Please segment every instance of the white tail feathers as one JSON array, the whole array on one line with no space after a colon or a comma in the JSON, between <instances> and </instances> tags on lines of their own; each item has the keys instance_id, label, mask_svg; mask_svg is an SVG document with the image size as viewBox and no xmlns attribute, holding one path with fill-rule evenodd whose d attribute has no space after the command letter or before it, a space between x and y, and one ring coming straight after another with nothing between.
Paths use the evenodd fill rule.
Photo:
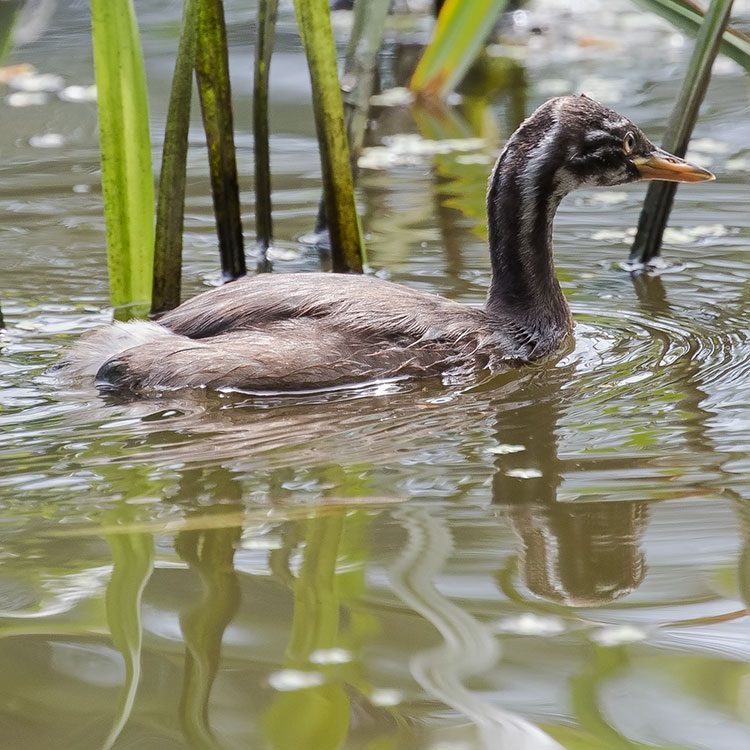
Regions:
<instances>
[{"instance_id":1,"label":"white tail feathers","mask_svg":"<svg viewBox=\"0 0 750 750\"><path fill-rule=\"evenodd\" d=\"M115 322L110 326L99 328L83 336L64 357L57 368L57 375L64 378L73 378L87 376L93 378L104 363L131 348L162 339L177 337L174 333L152 321L134 320L127 322Z\"/></svg>"}]
</instances>

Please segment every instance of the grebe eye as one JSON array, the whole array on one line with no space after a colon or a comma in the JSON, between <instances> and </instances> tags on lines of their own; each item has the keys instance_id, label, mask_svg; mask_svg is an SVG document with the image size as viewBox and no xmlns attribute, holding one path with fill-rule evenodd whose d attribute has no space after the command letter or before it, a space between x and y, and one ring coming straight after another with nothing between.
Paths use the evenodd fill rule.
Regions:
<instances>
[{"instance_id":1,"label":"grebe eye","mask_svg":"<svg viewBox=\"0 0 750 750\"><path fill-rule=\"evenodd\" d=\"M628 132L624 137L622 147L623 151L626 155L630 155L634 150L636 144L636 140L634 135L632 132Z\"/></svg>"}]
</instances>

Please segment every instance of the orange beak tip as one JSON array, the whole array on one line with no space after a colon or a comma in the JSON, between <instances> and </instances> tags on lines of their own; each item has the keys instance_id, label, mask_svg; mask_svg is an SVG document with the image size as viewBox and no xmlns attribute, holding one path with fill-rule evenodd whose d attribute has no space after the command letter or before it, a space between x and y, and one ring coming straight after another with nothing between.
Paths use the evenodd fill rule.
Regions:
<instances>
[{"instance_id":1,"label":"orange beak tip","mask_svg":"<svg viewBox=\"0 0 750 750\"><path fill-rule=\"evenodd\" d=\"M709 171L665 152L657 151L645 156L637 157L633 160L642 180L659 180L679 182L698 182L716 180L715 176Z\"/></svg>"}]
</instances>

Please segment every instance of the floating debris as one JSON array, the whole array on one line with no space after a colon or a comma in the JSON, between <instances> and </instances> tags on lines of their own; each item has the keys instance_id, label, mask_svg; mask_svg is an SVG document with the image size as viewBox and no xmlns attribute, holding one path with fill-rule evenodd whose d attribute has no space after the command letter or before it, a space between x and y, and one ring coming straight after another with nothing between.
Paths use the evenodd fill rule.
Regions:
<instances>
[{"instance_id":1,"label":"floating debris","mask_svg":"<svg viewBox=\"0 0 750 750\"><path fill-rule=\"evenodd\" d=\"M405 87L394 87L383 91L370 97L370 102L371 106L400 107L407 106L414 101L414 94Z\"/></svg>"},{"instance_id":2,"label":"floating debris","mask_svg":"<svg viewBox=\"0 0 750 750\"><path fill-rule=\"evenodd\" d=\"M371 703L377 706L384 707L392 707L400 704L403 700L403 692L397 689L377 688L371 691L369 698Z\"/></svg>"},{"instance_id":3,"label":"floating debris","mask_svg":"<svg viewBox=\"0 0 750 750\"><path fill-rule=\"evenodd\" d=\"M712 225L698 225L691 227L679 229L668 227L664 230L663 241L670 244L683 245L693 244L697 240L713 237L722 237L728 235L728 229L724 226L720 224Z\"/></svg>"},{"instance_id":4,"label":"floating debris","mask_svg":"<svg viewBox=\"0 0 750 750\"><path fill-rule=\"evenodd\" d=\"M278 246L272 246L267 249L266 254L267 258L272 261L290 261L298 259L300 255L299 251Z\"/></svg>"},{"instance_id":5,"label":"floating debris","mask_svg":"<svg viewBox=\"0 0 750 750\"><path fill-rule=\"evenodd\" d=\"M635 237L636 232L636 228L630 228L623 230L602 230L592 233L591 238L592 240L600 242L620 242L628 245L632 245Z\"/></svg>"},{"instance_id":6,"label":"floating debris","mask_svg":"<svg viewBox=\"0 0 750 750\"><path fill-rule=\"evenodd\" d=\"M477 151L485 147L486 141L480 138L474 138L431 140L424 139L417 134L402 134L392 136L384 140L385 145L364 149L358 161L359 168L369 169L387 169L392 167L422 165L427 157L453 152L466 152Z\"/></svg>"},{"instance_id":7,"label":"floating debris","mask_svg":"<svg viewBox=\"0 0 750 750\"><path fill-rule=\"evenodd\" d=\"M495 632L534 636L548 636L557 635L565 631L565 624L561 618L553 616L543 616L532 613L525 613L514 617L507 617L498 622L494 628Z\"/></svg>"},{"instance_id":8,"label":"floating debris","mask_svg":"<svg viewBox=\"0 0 750 750\"><path fill-rule=\"evenodd\" d=\"M6 97L6 103L10 106L16 108L44 105L48 100L48 95L44 92L25 92L17 91L10 94Z\"/></svg>"},{"instance_id":9,"label":"floating debris","mask_svg":"<svg viewBox=\"0 0 750 750\"><path fill-rule=\"evenodd\" d=\"M29 139L29 143L32 147L39 148L56 148L65 145L65 139L63 135L55 133L48 133L41 135L33 136Z\"/></svg>"},{"instance_id":10,"label":"floating debris","mask_svg":"<svg viewBox=\"0 0 750 750\"><path fill-rule=\"evenodd\" d=\"M601 645L609 647L619 645L643 641L647 638L647 633L641 628L631 625L620 625L616 626L606 626L592 633L590 638Z\"/></svg>"},{"instance_id":11,"label":"floating debris","mask_svg":"<svg viewBox=\"0 0 750 750\"><path fill-rule=\"evenodd\" d=\"M540 470L532 468L518 468L516 469L511 469L505 472L505 475L509 477L524 479L538 478L543 476L543 474Z\"/></svg>"},{"instance_id":12,"label":"floating debris","mask_svg":"<svg viewBox=\"0 0 750 750\"><path fill-rule=\"evenodd\" d=\"M319 672L298 670L294 669L283 669L269 675L268 682L271 687L278 691L286 692L315 687L322 685L325 680L324 675Z\"/></svg>"},{"instance_id":13,"label":"floating debris","mask_svg":"<svg viewBox=\"0 0 750 750\"><path fill-rule=\"evenodd\" d=\"M309 661L314 664L323 665L350 663L353 659L353 655L348 650L340 648L330 648L328 649L318 649L312 652L309 657Z\"/></svg>"},{"instance_id":14,"label":"floating debris","mask_svg":"<svg viewBox=\"0 0 750 750\"><path fill-rule=\"evenodd\" d=\"M525 450L525 446L518 444L499 444L499 445L487 448L487 452L498 455L503 455L515 453Z\"/></svg>"},{"instance_id":15,"label":"floating debris","mask_svg":"<svg viewBox=\"0 0 750 750\"><path fill-rule=\"evenodd\" d=\"M64 101L77 103L94 102L97 100L97 90L96 85L70 85L60 91L58 95L60 99Z\"/></svg>"},{"instance_id":16,"label":"floating debris","mask_svg":"<svg viewBox=\"0 0 750 750\"><path fill-rule=\"evenodd\" d=\"M665 244L680 245L690 245L699 240L726 236L730 232L725 226L718 224L712 225L699 225L679 229L672 227L666 227L662 238ZM632 245L636 234L636 229L632 227L624 230L601 230L593 233L590 238L595 241L608 242L620 242L627 245Z\"/></svg>"},{"instance_id":17,"label":"floating debris","mask_svg":"<svg viewBox=\"0 0 750 750\"><path fill-rule=\"evenodd\" d=\"M54 74L39 74L32 70L13 77L8 81L8 85L13 89L20 92L34 93L43 92L56 92L63 88L65 84L64 80L61 76Z\"/></svg>"}]
</instances>

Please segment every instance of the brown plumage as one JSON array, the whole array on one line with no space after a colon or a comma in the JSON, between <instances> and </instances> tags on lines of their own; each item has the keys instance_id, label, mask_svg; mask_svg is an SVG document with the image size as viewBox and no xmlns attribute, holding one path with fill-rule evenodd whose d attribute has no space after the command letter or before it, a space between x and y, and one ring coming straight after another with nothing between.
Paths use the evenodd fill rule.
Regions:
<instances>
[{"instance_id":1,"label":"brown plumage","mask_svg":"<svg viewBox=\"0 0 750 750\"><path fill-rule=\"evenodd\" d=\"M584 96L555 98L538 109L512 136L493 170L488 191L488 215L492 280L485 308L476 308L371 277L316 273L259 276L236 281L187 301L155 322L133 321L100 329L83 338L63 361L62 370L71 375L94 375L99 386L136 391L165 388L200 387L252 390L293 390L322 388L382 378L462 373L537 359L557 350L573 328L570 312L555 275L552 257L552 219L561 199L574 188L586 185L613 185L640 179L700 180L713 176L655 148L630 121Z\"/></svg>"}]
</instances>

